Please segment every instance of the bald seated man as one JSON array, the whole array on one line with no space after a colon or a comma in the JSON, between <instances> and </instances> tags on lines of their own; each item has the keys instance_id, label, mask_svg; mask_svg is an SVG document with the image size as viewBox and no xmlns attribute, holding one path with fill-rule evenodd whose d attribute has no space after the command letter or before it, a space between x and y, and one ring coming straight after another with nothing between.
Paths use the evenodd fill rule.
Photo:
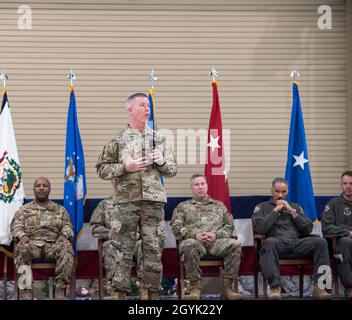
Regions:
<instances>
[{"instance_id":1,"label":"bald seated man","mask_svg":"<svg viewBox=\"0 0 352 320\"><path fill-rule=\"evenodd\" d=\"M11 224L11 231L13 238L19 240L18 244L15 249L14 258L17 274L19 279L18 283L23 300L32 300L33 296L32 291L32 273L31 264L33 259L47 258L51 258L56 261L55 276L55 299L61 300L65 298L65 290L70 281L74 258L73 249L71 243L73 236L73 230L69 215L63 206L49 200L49 196L51 189L50 181L44 177L38 177L33 184L33 189L35 200L20 207L15 214Z\"/></svg>"}]
</instances>

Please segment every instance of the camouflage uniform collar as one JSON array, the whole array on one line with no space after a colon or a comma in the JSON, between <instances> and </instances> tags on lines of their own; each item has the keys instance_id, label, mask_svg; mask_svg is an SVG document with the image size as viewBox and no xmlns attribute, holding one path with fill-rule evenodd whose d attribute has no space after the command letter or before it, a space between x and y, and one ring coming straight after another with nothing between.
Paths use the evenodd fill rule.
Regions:
<instances>
[{"instance_id":1,"label":"camouflage uniform collar","mask_svg":"<svg viewBox=\"0 0 352 320\"><path fill-rule=\"evenodd\" d=\"M131 128L129 124L127 126L127 130L131 133L137 133L141 135L150 134L156 133L155 132L154 130L153 130L148 126L147 125L143 131L141 131L137 129Z\"/></svg>"},{"instance_id":2,"label":"camouflage uniform collar","mask_svg":"<svg viewBox=\"0 0 352 320\"><path fill-rule=\"evenodd\" d=\"M33 200L33 204L38 207L47 208L49 209L53 207L54 203L50 200L48 200L47 204L43 205L44 204L37 202L39 201Z\"/></svg>"},{"instance_id":3,"label":"camouflage uniform collar","mask_svg":"<svg viewBox=\"0 0 352 320\"><path fill-rule=\"evenodd\" d=\"M193 204L199 203L201 204L214 203L214 201L211 197L207 196L205 198L201 199L192 198L191 200Z\"/></svg>"}]
</instances>

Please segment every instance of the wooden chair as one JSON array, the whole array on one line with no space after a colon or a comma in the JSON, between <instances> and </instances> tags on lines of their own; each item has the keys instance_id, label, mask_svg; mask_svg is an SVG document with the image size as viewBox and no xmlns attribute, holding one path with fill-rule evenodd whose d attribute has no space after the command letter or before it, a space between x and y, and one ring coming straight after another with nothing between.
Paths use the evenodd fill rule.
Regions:
<instances>
[{"instance_id":1,"label":"wooden chair","mask_svg":"<svg viewBox=\"0 0 352 320\"><path fill-rule=\"evenodd\" d=\"M280 257L279 262L280 266L295 266L298 268L299 278L299 294L300 298L303 298L304 286L304 281L305 267L312 266L313 262L312 258L308 258L297 255L287 254ZM257 253L256 265L255 267L258 275L260 269L259 258L259 252L263 247L265 239L266 241L266 236L262 234L254 234L254 246ZM268 298L267 289L268 284L265 278L263 276L263 288L264 298L266 299ZM258 276L257 274L255 283L258 287ZM258 292L258 288L256 288L254 292ZM318 236L316 235L310 235L313 236Z\"/></svg>"},{"instance_id":2,"label":"wooden chair","mask_svg":"<svg viewBox=\"0 0 352 320\"><path fill-rule=\"evenodd\" d=\"M7 290L8 270L8 258L14 259L13 258L13 242L10 242L12 243L8 246L2 245L0 247L0 252L4 253L3 254L3 300L7 300Z\"/></svg>"},{"instance_id":3,"label":"wooden chair","mask_svg":"<svg viewBox=\"0 0 352 320\"><path fill-rule=\"evenodd\" d=\"M306 258L302 256L290 254L286 254L280 257L279 262L280 266L295 266L298 268L299 282L299 294L300 298L303 298L304 284L304 267L311 266L313 262L312 258ZM263 247L266 239L265 235L261 234L254 234L254 246L257 253L257 258L256 263L257 273L260 269L259 260L259 252ZM268 284L265 278L263 276L263 288L264 298L266 299L268 298L268 294L267 290ZM258 277L256 277L254 281L258 281ZM255 285L258 286L258 284Z\"/></svg>"},{"instance_id":4,"label":"wooden chair","mask_svg":"<svg viewBox=\"0 0 352 320\"><path fill-rule=\"evenodd\" d=\"M185 271L184 264L182 260L182 257L179 251L179 241L177 241L177 250L179 254L179 267L178 288L178 296L180 300L184 300L185 296ZM220 257L212 255L206 255L202 257L201 258L200 265L201 269L203 267L212 267L223 268L224 266L224 262L222 257ZM238 280L237 278L234 284L235 290L238 291ZM233 236L232 239L237 239L237 236Z\"/></svg>"},{"instance_id":5,"label":"wooden chair","mask_svg":"<svg viewBox=\"0 0 352 320\"><path fill-rule=\"evenodd\" d=\"M49 270L51 275L51 276L55 275L56 262L55 259L49 258L45 258L41 259L33 259L32 262L31 267L33 274L33 279L35 271L42 270ZM19 300L19 294L18 279L17 270L15 270L14 275L14 296L15 300ZM66 296L69 300L71 297L72 283L67 289L66 287ZM14 241L14 253L18 241L16 238ZM53 296L53 293L49 294Z\"/></svg>"}]
</instances>

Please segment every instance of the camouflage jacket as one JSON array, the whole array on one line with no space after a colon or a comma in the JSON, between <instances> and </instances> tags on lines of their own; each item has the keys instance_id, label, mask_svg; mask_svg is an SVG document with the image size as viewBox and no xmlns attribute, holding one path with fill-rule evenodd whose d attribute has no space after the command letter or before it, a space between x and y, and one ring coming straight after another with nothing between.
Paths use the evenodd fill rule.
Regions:
<instances>
[{"instance_id":1,"label":"camouflage jacket","mask_svg":"<svg viewBox=\"0 0 352 320\"><path fill-rule=\"evenodd\" d=\"M109 240L116 240L116 236L122 227L122 223L119 219L119 209L118 204L113 202L113 197L110 197L101 201L95 209L92 215L90 222L90 226L92 231L92 235L98 239ZM136 233L132 233L134 237L139 238L139 229L138 227Z\"/></svg>"},{"instance_id":2,"label":"camouflage jacket","mask_svg":"<svg viewBox=\"0 0 352 320\"><path fill-rule=\"evenodd\" d=\"M176 175L177 171L176 160L173 150L164 137L147 127L143 132L134 129L128 128L120 132L115 136L104 146L103 150L98 159L96 166L98 175L102 179L106 180L117 179L117 184L113 196L115 202L127 202L143 200L162 202L166 202L166 194L163 186L160 181L160 175L171 177ZM123 163L130 155L134 160L144 156L151 162L146 171L142 171L130 173L126 171ZM152 165L151 156L153 145L161 151L166 163L162 166Z\"/></svg>"},{"instance_id":3,"label":"camouflage jacket","mask_svg":"<svg viewBox=\"0 0 352 320\"><path fill-rule=\"evenodd\" d=\"M90 226L92 231L92 235L97 238L106 240L109 239L111 227L111 222L112 212L117 209L113 202L112 197L111 197L104 200L100 201L98 205L95 209L92 215L90 222Z\"/></svg>"},{"instance_id":4,"label":"camouflage jacket","mask_svg":"<svg viewBox=\"0 0 352 320\"><path fill-rule=\"evenodd\" d=\"M206 198L202 200L191 199L180 203L174 210L171 222L172 231L176 237L184 239L191 238L195 238L195 235L200 232L214 232L217 238L231 238L234 229L233 218L228 212L226 206L221 202L206 196Z\"/></svg>"},{"instance_id":5,"label":"camouflage jacket","mask_svg":"<svg viewBox=\"0 0 352 320\"><path fill-rule=\"evenodd\" d=\"M60 235L63 235L70 240L73 238L73 231L71 222L68 214L64 207L50 200L45 207L39 205L35 200L22 206L17 210L10 226L13 237L19 239L24 235L28 236L33 244L40 246L44 245L47 242L55 242Z\"/></svg>"}]
</instances>

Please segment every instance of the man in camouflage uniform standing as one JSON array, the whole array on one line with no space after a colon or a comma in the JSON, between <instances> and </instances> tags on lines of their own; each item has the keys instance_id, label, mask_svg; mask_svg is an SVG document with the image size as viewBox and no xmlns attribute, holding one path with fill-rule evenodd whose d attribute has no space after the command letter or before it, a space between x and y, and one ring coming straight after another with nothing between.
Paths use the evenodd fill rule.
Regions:
<instances>
[{"instance_id":1,"label":"man in camouflage uniform standing","mask_svg":"<svg viewBox=\"0 0 352 320\"><path fill-rule=\"evenodd\" d=\"M185 265L185 272L186 278L190 280L191 290L189 297L192 300L199 300L201 296L201 270L199 266L201 257L207 254L223 257L224 261L224 269L222 273L222 286L221 299L237 300L243 298L240 294L232 291L233 281L237 280L241 259L241 242L232 238L234 227L232 215L228 213L226 206L221 202L210 198L207 194L208 187L205 176L199 174L195 174L190 178L193 197L189 200L180 203L174 210L171 222L171 226L176 239L180 241L179 249Z\"/></svg>"},{"instance_id":2,"label":"man in camouflage uniform standing","mask_svg":"<svg viewBox=\"0 0 352 320\"><path fill-rule=\"evenodd\" d=\"M170 177L175 176L177 171L175 157L171 147L163 136L147 127L150 112L148 96L142 93L137 93L127 98L126 107L130 122L128 128L120 132L105 145L96 165L99 177L106 180L116 179L117 183L113 196L113 201L118 207L117 218L112 217L112 221L118 221L117 225L112 224L110 235L111 240L115 240L116 248L119 255L118 264L113 280L113 285L117 290L116 294L118 299L126 299L127 294L131 289L130 273L131 269L133 252L136 240L135 235L138 228L141 236L144 261L143 280L143 287L147 289L150 299L159 299L158 292L161 281L161 273L162 269L161 260L162 251L158 243L158 238L164 235L164 230L160 230L160 222L164 220L164 213L163 206L167 199L164 188L160 180L160 176Z\"/></svg>"},{"instance_id":3,"label":"man in camouflage uniform standing","mask_svg":"<svg viewBox=\"0 0 352 320\"><path fill-rule=\"evenodd\" d=\"M337 268L340 279L345 288L345 299L352 299L352 171L347 171L341 174L341 181L342 193L341 195L330 200L324 210L322 217L322 230L324 235L335 235L338 239L338 244L336 250L336 254L342 258L337 261Z\"/></svg>"},{"instance_id":4,"label":"man in camouflage uniform standing","mask_svg":"<svg viewBox=\"0 0 352 320\"><path fill-rule=\"evenodd\" d=\"M115 273L119 275L119 265L115 263L119 257L119 253L118 249L120 245L117 240L112 240L110 234L112 224L119 224L119 221L115 222L111 221L112 216L118 219L118 206L115 205L113 201L113 197L109 197L109 198L102 200L98 205L94 211L90 221L90 224L93 236L103 240L103 253L105 270L107 279L112 287L112 291L118 291L118 287L113 286L117 283L113 281ZM141 300L148 300L148 290L143 285L143 268L144 264L143 259L143 254L139 232L137 231L135 236L137 240L134 250L134 255L136 258L137 264L136 262L137 279L139 284L140 296ZM164 221L160 221L160 235L159 242L160 250L164 250L165 242ZM116 186L115 180L112 180L113 186ZM116 294L111 297L116 299ZM117 213L113 214L114 210Z\"/></svg>"},{"instance_id":5,"label":"man in camouflage uniform standing","mask_svg":"<svg viewBox=\"0 0 352 320\"><path fill-rule=\"evenodd\" d=\"M65 299L65 292L71 276L74 258L73 248L70 242L73 236L72 225L68 214L64 207L49 200L50 188L50 183L48 178L40 177L35 180L33 189L35 200L20 207L15 214L11 224L11 232L13 237L20 240L14 252L14 259L17 273L19 277L19 288L23 290L23 300L32 300L32 276L31 263L32 259L43 258L52 258L56 260L55 279L55 299ZM22 283L21 279L26 279Z\"/></svg>"}]
</instances>

